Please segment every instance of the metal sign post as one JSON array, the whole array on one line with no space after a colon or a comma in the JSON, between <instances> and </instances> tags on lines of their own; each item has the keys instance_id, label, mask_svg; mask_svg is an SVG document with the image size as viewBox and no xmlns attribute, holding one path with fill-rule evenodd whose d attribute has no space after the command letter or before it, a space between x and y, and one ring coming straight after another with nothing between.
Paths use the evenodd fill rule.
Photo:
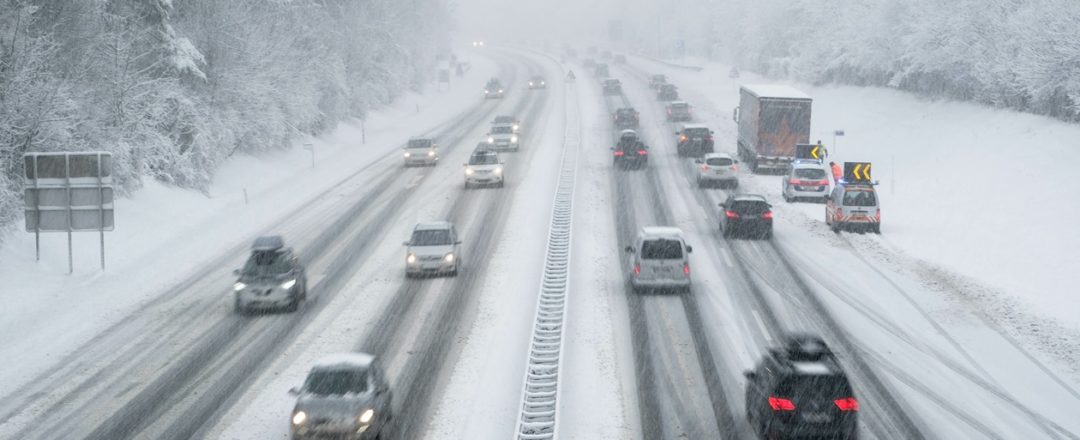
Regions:
<instances>
[{"instance_id":1,"label":"metal sign post","mask_svg":"<svg viewBox=\"0 0 1080 440\"><path fill-rule=\"evenodd\" d=\"M311 167L315 169L315 154L314 145L311 143L305 143L303 146L304 149L310 151L311 153Z\"/></svg>"}]
</instances>

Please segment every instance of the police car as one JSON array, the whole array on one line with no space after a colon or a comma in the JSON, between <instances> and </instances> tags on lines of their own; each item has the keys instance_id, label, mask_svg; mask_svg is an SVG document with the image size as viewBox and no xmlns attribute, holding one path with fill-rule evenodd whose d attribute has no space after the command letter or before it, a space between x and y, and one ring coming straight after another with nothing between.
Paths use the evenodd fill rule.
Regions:
<instances>
[{"instance_id":1,"label":"police car","mask_svg":"<svg viewBox=\"0 0 1080 440\"><path fill-rule=\"evenodd\" d=\"M781 182L784 200L789 203L800 199L808 199L818 201L825 201L829 195L829 173L820 160L796 159L791 165Z\"/></svg>"},{"instance_id":2,"label":"police car","mask_svg":"<svg viewBox=\"0 0 1080 440\"><path fill-rule=\"evenodd\" d=\"M781 339L781 347L769 350L755 368L745 372L746 384L745 405L748 421L761 438L774 439L801 438L825 438L854 439L858 437L857 418L859 405L845 372L825 342L818 336L806 334L788 334Z\"/></svg>"},{"instance_id":3,"label":"police car","mask_svg":"<svg viewBox=\"0 0 1080 440\"><path fill-rule=\"evenodd\" d=\"M842 230L870 231L876 233L880 233L881 219L881 210L879 206L879 201L875 188L876 182L870 180L870 163L845 162L844 176L833 189L826 203L825 214L826 224L835 232Z\"/></svg>"}]
</instances>

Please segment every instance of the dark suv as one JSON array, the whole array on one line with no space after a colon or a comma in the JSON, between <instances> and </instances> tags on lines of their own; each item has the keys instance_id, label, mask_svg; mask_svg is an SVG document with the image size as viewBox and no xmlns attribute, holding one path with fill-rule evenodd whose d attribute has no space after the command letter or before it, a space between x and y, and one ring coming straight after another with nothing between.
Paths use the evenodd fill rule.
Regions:
<instances>
[{"instance_id":1,"label":"dark suv","mask_svg":"<svg viewBox=\"0 0 1080 440\"><path fill-rule=\"evenodd\" d=\"M606 96L616 96L622 94L621 81L617 79L611 78L603 80L602 86L603 94Z\"/></svg>"},{"instance_id":2,"label":"dark suv","mask_svg":"<svg viewBox=\"0 0 1080 440\"><path fill-rule=\"evenodd\" d=\"M610 76L609 66L605 63L597 63L595 67L595 72L594 70L595 77L600 78L605 78Z\"/></svg>"},{"instance_id":3,"label":"dark suv","mask_svg":"<svg viewBox=\"0 0 1080 440\"><path fill-rule=\"evenodd\" d=\"M620 108L615 111L613 118L614 123L617 128L624 129L637 128L639 125L639 114L635 109L627 107L628 108Z\"/></svg>"},{"instance_id":4,"label":"dark suv","mask_svg":"<svg viewBox=\"0 0 1080 440\"><path fill-rule=\"evenodd\" d=\"M648 149L633 130L624 130L621 134L616 146L612 148L613 154L613 165L625 169L641 169L648 165Z\"/></svg>"},{"instance_id":5,"label":"dark suv","mask_svg":"<svg viewBox=\"0 0 1080 440\"><path fill-rule=\"evenodd\" d=\"M805 438L825 438L856 439L858 435L857 416L859 406L846 375L835 357L820 337L806 334L790 334L781 339L781 348L772 348L754 369L744 372L747 379L745 407L749 424L756 430L761 438L772 439Z\"/></svg>"},{"instance_id":6,"label":"dark suv","mask_svg":"<svg viewBox=\"0 0 1080 440\"><path fill-rule=\"evenodd\" d=\"M723 209L720 213L719 228L725 238L737 235L767 239L771 238L772 232L773 214L771 210L771 206L763 196L750 194L730 195L726 201L718 205Z\"/></svg>"},{"instance_id":7,"label":"dark suv","mask_svg":"<svg viewBox=\"0 0 1080 440\"><path fill-rule=\"evenodd\" d=\"M705 154L714 152L714 146L713 131L704 125L696 124L684 124L681 129L675 133L678 137L677 144L677 152L679 156L691 156L700 157Z\"/></svg>"},{"instance_id":8,"label":"dark suv","mask_svg":"<svg viewBox=\"0 0 1080 440\"><path fill-rule=\"evenodd\" d=\"M670 84L665 83L661 84L657 87L657 100L662 101L673 101L678 99L678 94L676 85Z\"/></svg>"}]
</instances>

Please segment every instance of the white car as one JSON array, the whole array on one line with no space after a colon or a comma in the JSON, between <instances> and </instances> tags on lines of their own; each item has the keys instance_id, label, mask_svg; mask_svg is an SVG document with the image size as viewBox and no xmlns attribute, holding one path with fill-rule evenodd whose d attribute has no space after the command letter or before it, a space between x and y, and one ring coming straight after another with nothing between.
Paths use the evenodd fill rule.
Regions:
<instances>
[{"instance_id":1,"label":"white car","mask_svg":"<svg viewBox=\"0 0 1080 440\"><path fill-rule=\"evenodd\" d=\"M476 186L489 185L500 187L504 187L504 164L500 160L496 152L480 148L477 148L470 157L469 162L465 164L465 185L466 189Z\"/></svg>"},{"instance_id":2,"label":"white car","mask_svg":"<svg viewBox=\"0 0 1080 440\"><path fill-rule=\"evenodd\" d=\"M697 166L697 183L699 187L713 186L737 188L739 184L737 174L737 165L738 161L729 154L725 153L706 153L703 158L694 161Z\"/></svg>"},{"instance_id":3,"label":"white car","mask_svg":"<svg viewBox=\"0 0 1080 440\"><path fill-rule=\"evenodd\" d=\"M691 284L690 269L688 255L693 248L685 243L683 231L675 227L651 227L641 228L633 246L628 246L624 249L631 255L630 280L633 290L637 292L649 289L655 289L664 291L689 292Z\"/></svg>"},{"instance_id":4,"label":"white car","mask_svg":"<svg viewBox=\"0 0 1080 440\"><path fill-rule=\"evenodd\" d=\"M785 201L790 203L799 199L806 199L825 202L829 196L829 171L820 161L812 160L795 160L791 165L782 180L782 193Z\"/></svg>"},{"instance_id":5,"label":"white car","mask_svg":"<svg viewBox=\"0 0 1080 440\"><path fill-rule=\"evenodd\" d=\"M432 139L426 138L414 138L409 140L404 149L403 158L406 167L413 166L433 166L437 164L439 159L437 145Z\"/></svg>"},{"instance_id":6,"label":"white car","mask_svg":"<svg viewBox=\"0 0 1080 440\"><path fill-rule=\"evenodd\" d=\"M406 277L447 274L456 277L461 262L460 243L454 225L447 221L433 222L419 223L414 228L410 240L403 243L407 247L406 262Z\"/></svg>"},{"instance_id":7,"label":"white car","mask_svg":"<svg viewBox=\"0 0 1080 440\"><path fill-rule=\"evenodd\" d=\"M508 151L518 151L520 147L520 140L519 135L516 131L513 124L496 124L491 127L487 141L491 150Z\"/></svg>"}]
</instances>

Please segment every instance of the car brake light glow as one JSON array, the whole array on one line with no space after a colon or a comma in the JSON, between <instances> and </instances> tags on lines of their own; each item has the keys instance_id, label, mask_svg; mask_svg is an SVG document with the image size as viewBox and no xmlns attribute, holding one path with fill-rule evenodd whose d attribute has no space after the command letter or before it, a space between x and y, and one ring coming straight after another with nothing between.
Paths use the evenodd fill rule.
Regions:
<instances>
[{"instance_id":1,"label":"car brake light glow","mask_svg":"<svg viewBox=\"0 0 1080 440\"><path fill-rule=\"evenodd\" d=\"M739 214L733 211L727 210L729 211L725 211L725 213L726 217L730 219L733 218L738 218L740 217Z\"/></svg>"},{"instance_id":2,"label":"car brake light glow","mask_svg":"<svg viewBox=\"0 0 1080 440\"><path fill-rule=\"evenodd\" d=\"M773 219L773 213L770 211L768 211L761 215L761 217L764 219L769 219L769 220Z\"/></svg>"},{"instance_id":3,"label":"car brake light glow","mask_svg":"<svg viewBox=\"0 0 1080 440\"><path fill-rule=\"evenodd\" d=\"M702 166L701 164L701 170L706 172L709 171L709 166L707 164L703 164Z\"/></svg>"},{"instance_id":4,"label":"car brake light glow","mask_svg":"<svg viewBox=\"0 0 1080 440\"><path fill-rule=\"evenodd\" d=\"M880 208L876 211L875 215L875 219L879 222L880 222L881 216L881 210Z\"/></svg>"},{"instance_id":5,"label":"car brake light glow","mask_svg":"<svg viewBox=\"0 0 1080 440\"><path fill-rule=\"evenodd\" d=\"M643 150L638 150L638 154L641 155L647 155L647 150L641 149Z\"/></svg>"},{"instance_id":6,"label":"car brake light glow","mask_svg":"<svg viewBox=\"0 0 1080 440\"><path fill-rule=\"evenodd\" d=\"M842 411L859 411L859 406L857 400L852 397L847 398L839 399L834 401L835 405Z\"/></svg>"},{"instance_id":7,"label":"car brake light glow","mask_svg":"<svg viewBox=\"0 0 1080 440\"><path fill-rule=\"evenodd\" d=\"M615 156L620 157L624 155L624 152L622 151L615 151L614 154Z\"/></svg>"},{"instance_id":8,"label":"car brake light glow","mask_svg":"<svg viewBox=\"0 0 1080 440\"><path fill-rule=\"evenodd\" d=\"M633 271L635 275L639 275L641 271L640 264L635 264Z\"/></svg>"},{"instance_id":9,"label":"car brake light glow","mask_svg":"<svg viewBox=\"0 0 1080 440\"><path fill-rule=\"evenodd\" d=\"M680 135L680 141L684 142L688 140L688 137L686 135L682 135L681 137Z\"/></svg>"},{"instance_id":10,"label":"car brake light glow","mask_svg":"<svg viewBox=\"0 0 1080 440\"><path fill-rule=\"evenodd\" d=\"M690 268L688 263L684 262L684 264L683 268L684 274L689 275L690 273Z\"/></svg>"},{"instance_id":11,"label":"car brake light glow","mask_svg":"<svg viewBox=\"0 0 1080 440\"><path fill-rule=\"evenodd\" d=\"M828 185L828 181L827 179L825 180L821 180L817 182L816 181L816 185L822 186L826 186Z\"/></svg>"},{"instance_id":12,"label":"car brake light glow","mask_svg":"<svg viewBox=\"0 0 1080 440\"><path fill-rule=\"evenodd\" d=\"M788 183L792 185L801 185L801 182L796 179L792 178L788 180Z\"/></svg>"},{"instance_id":13,"label":"car brake light glow","mask_svg":"<svg viewBox=\"0 0 1080 440\"><path fill-rule=\"evenodd\" d=\"M795 406L792 400L774 397L769 397L768 402L771 408L775 411L795 411Z\"/></svg>"},{"instance_id":14,"label":"car brake light glow","mask_svg":"<svg viewBox=\"0 0 1080 440\"><path fill-rule=\"evenodd\" d=\"M732 165L731 168L732 171L737 171L737 165Z\"/></svg>"}]
</instances>

